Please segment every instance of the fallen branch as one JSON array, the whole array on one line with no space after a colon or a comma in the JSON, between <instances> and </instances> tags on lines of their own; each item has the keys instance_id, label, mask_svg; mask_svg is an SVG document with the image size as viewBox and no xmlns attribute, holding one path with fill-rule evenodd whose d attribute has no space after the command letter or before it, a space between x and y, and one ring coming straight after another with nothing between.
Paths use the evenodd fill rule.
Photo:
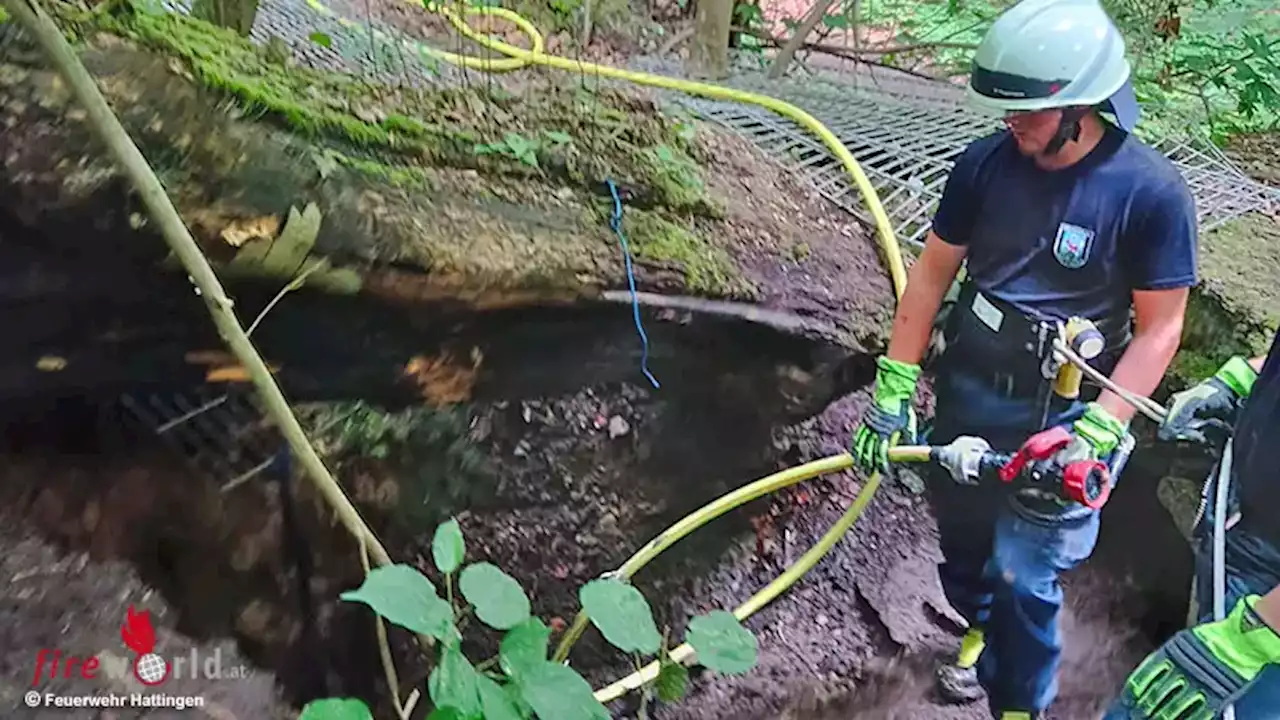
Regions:
<instances>
[{"instance_id":1,"label":"fallen branch","mask_svg":"<svg viewBox=\"0 0 1280 720\"><path fill-rule=\"evenodd\" d=\"M687 40L692 37L695 31L695 25L689 24L674 35L660 47L657 53L660 58L672 52Z\"/></svg>"},{"instance_id":2,"label":"fallen branch","mask_svg":"<svg viewBox=\"0 0 1280 720\"><path fill-rule=\"evenodd\" d=\"M825 16L828 9L834 4L835 0L818 0L803 19L794 34L783 43L777 56L767 75L768 79L777 79L783 76L790 65L797 50L804 44L805 40L818 24Z\"/></svg>"},{"instance_id":3,"label":"fallen branch","mask_svg":"<svg viewBox=\"0 0 1280 720\"><path fill-rule=\"evenodd\" d=\"M815 52L819 52L866 65L889 69L923 79L936 82L939 78L921 72L892 65L884 62L867 59L867 55L884 55L893 52L901 52L912 49L920 49L931 46L927 43L899 46L888 49L873 49L857 50L831 45L811 43L802 43L799 48ZM734 26L731 30L755 37L771 47L781 47L786 43L785 39L775 37L761 31ZM945 43L932 46L941 46L962 45L953 43Z\"/></svg>"}]
</instances>

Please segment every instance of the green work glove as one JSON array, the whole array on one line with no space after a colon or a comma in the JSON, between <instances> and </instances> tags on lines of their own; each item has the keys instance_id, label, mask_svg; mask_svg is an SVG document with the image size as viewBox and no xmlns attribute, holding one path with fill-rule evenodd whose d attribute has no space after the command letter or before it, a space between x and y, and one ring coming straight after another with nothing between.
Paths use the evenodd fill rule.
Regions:
<instances>
[{"instance_id":1,"label":"green work glove","mask_svg":"<svg viewBox=\"0 0 1280 720\"><path fill-rule=\"evenodd\" d=\"M1280 636L1258 616L1253 606L1261 599L1257 594L1242 598L1223 620L1199 625L1193 628L1192 632L1210 651L1216 659L1242 676L1246 682L1253 679L1264 666L1270 663L1280 663Z\"/></svg>"},{"instance_id":2,"label":"green work glove","mask_svg":"<svg viewBox=\"0 0 1280 720\"><path fill-rule=\"evenodd\" d=\"M903 442L914 443L918 434L917 421L912 402L921 369L918 365L900 362L881 356L878 360L873 402L864 414L862 420L853 435L851 453L858 468L866 473L888 471L888 448Z\"/></svg>"},{"instance_id":3,"label":"green work glove","mask_svg":"<svg viewBox=\"0 0 1280 720\"><path fill-rule=\"evenodd\" d=\"M1268 664L1280 663L1280 636L1259 617L1255 609L1260 596L1250 595L1238 601L1230 613L1221 621L1205 623L1181 632L1142 662L1126 680L1127 707L1140 711L1145 718L1181 717L1188 708L1201 708L1192 717L1219 717L1219 711L1229 698L1212 694L1198 682L1188 679L1209 673L1218 678L1227 689L1248 686ZM1171 652L1174 645L1182 646L1179 652ZM1185 666L1189 659L1199 667Z\"/></svg>"},{"instance_id":4,"label":"green work glove","mask_svg":"<svg viewBox=\"0 0 1280 720\"><path fill-rule=\"evenodd\" d=\"M1094 459L1103 459L1110 455L1120 443L1127 431L1127 426L1096 402L1092 402L1087 405L1085 414L1073 424L1072 429L1075 435L1086 443L1092 451Z\"/></svg>"},{"instance_id":5,"label":"green work glove","mask_svg":"<svg viewBox=\"0 0 1280 720\"><path fill-rule=\"evenodd\" d=\"M1235 356L1228 361L1210 378L1188 389L1173 395L1167 418L1158 430L1157 437L1163 441L1182 441L1202 443L1209 442L1203 430L1214 425L1222 427L1231 425L1239 409L1250 393L1257 376L1256 372L1242 356Z\"/></svg>"}]
</instances>

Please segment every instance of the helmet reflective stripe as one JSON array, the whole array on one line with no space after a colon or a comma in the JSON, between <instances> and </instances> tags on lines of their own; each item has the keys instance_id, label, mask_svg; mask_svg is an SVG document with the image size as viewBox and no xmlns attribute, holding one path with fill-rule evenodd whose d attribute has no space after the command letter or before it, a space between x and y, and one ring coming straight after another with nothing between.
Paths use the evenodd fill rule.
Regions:
<instances>
[{"instance_id":1,"label":"helmet reflective stripe","mask_svg":"<svg viewBox=\"0 0 1280 720\"><path fill-rule=\"evenodd\" d=\"M980 108L997 113L1075 106L1101 106L1116 113L1123 128L1130 129L1136 120L1136 100L1129 82L1130 66L1125 56L1125 43L1117 28L1097 0L1022 0L998 17L976 50L967 94L971 102ZM1109 104L1114 95L1117 101Z\"/></svg>"}]
</instances>

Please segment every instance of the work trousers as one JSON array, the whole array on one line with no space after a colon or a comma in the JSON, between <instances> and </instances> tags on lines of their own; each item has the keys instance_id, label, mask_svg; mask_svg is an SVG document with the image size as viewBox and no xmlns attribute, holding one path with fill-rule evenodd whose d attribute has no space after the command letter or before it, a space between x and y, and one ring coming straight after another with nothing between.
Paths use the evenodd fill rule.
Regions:
<instances>
[{"instance_id":1,"label":"work trousers","mask_svg":"<svg viewBox=\"0 0 1280 720\"><path fill-rule=\"evenodd\" d=\"M938 522L943 561L939 566L941 584L949 602L971 625L984 630L987 644L978 664L978 676L987 693L993 716L1008 710L1040 711L1050 706L1057 693L1057 674L1061 652L1059 617L1064 598L1058 576L1089 558L1095 546L1099 527L1099 514L1074 505L1072 519L1053 521L1024 512L1019 500L999 479L986 479L978 486L957 485L946 472L932 466L926 473L932 507ZM1030 435L1041 430L1042 406L1032 397L1011 396L979 371L942 365L935 380L936 412L927 443L941 445L963 435L984 437L996 451L1015 452ZM1049 411L1049 426L1070 424L1083 414L1085 404L1054 398Z\"/></svg>"}]
</instances>

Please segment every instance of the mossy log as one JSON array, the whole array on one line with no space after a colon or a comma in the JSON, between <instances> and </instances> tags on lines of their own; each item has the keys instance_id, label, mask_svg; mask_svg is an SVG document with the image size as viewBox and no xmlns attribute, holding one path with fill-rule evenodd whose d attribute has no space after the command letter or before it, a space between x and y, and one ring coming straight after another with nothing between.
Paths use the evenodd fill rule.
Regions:
<instances>
[{"instance_id":1,"label":"mossy log","mask_svg":"<svg viewBox=\"0 0 1280 720\"><path fill-rule=\"evenodd\" d=\"M231 33L188 18L149 14L120 2L84 16L57 4L52 9L230 290L246 327L286 284L305 275L302 287L275 305L252 335L295 398L457 402L540 378L520 392L569 387L638 374L640 346L627 309L625 265L610 220L616 208L605 179L618 188L638 286L649 293L650 316L678 320L654 339L653 360L670 371L698 363L696 378L716 377L707 355L679 360L692 343L744 358L742 382L767 384L786 402L811 411L862 376L850 369L882 340L893 296L872 244L853 221L804 191L747 146L686 120L667 118L643 98L565 81L515 99L484 85L426 91L391 90L293 66ZM0 247L11 342L0 384L7 395L241 380L134 195L98 146L60 79L21 41L0 46L0 120L6 128L0 160ZM567 378L601 333L587 318L607 319L616 362ZM763 324L806 340L793 347L759 351L767 342L741 326ZM599 303L589 316L557 314L555 306ZM555 348L522 322L567 339ZM686 327L690 316L719 317L696 332ZM535 346L544 365L534 368L522 358ZM697 301L732 301L729 309Z\"/></svg>"}]
</instances>

